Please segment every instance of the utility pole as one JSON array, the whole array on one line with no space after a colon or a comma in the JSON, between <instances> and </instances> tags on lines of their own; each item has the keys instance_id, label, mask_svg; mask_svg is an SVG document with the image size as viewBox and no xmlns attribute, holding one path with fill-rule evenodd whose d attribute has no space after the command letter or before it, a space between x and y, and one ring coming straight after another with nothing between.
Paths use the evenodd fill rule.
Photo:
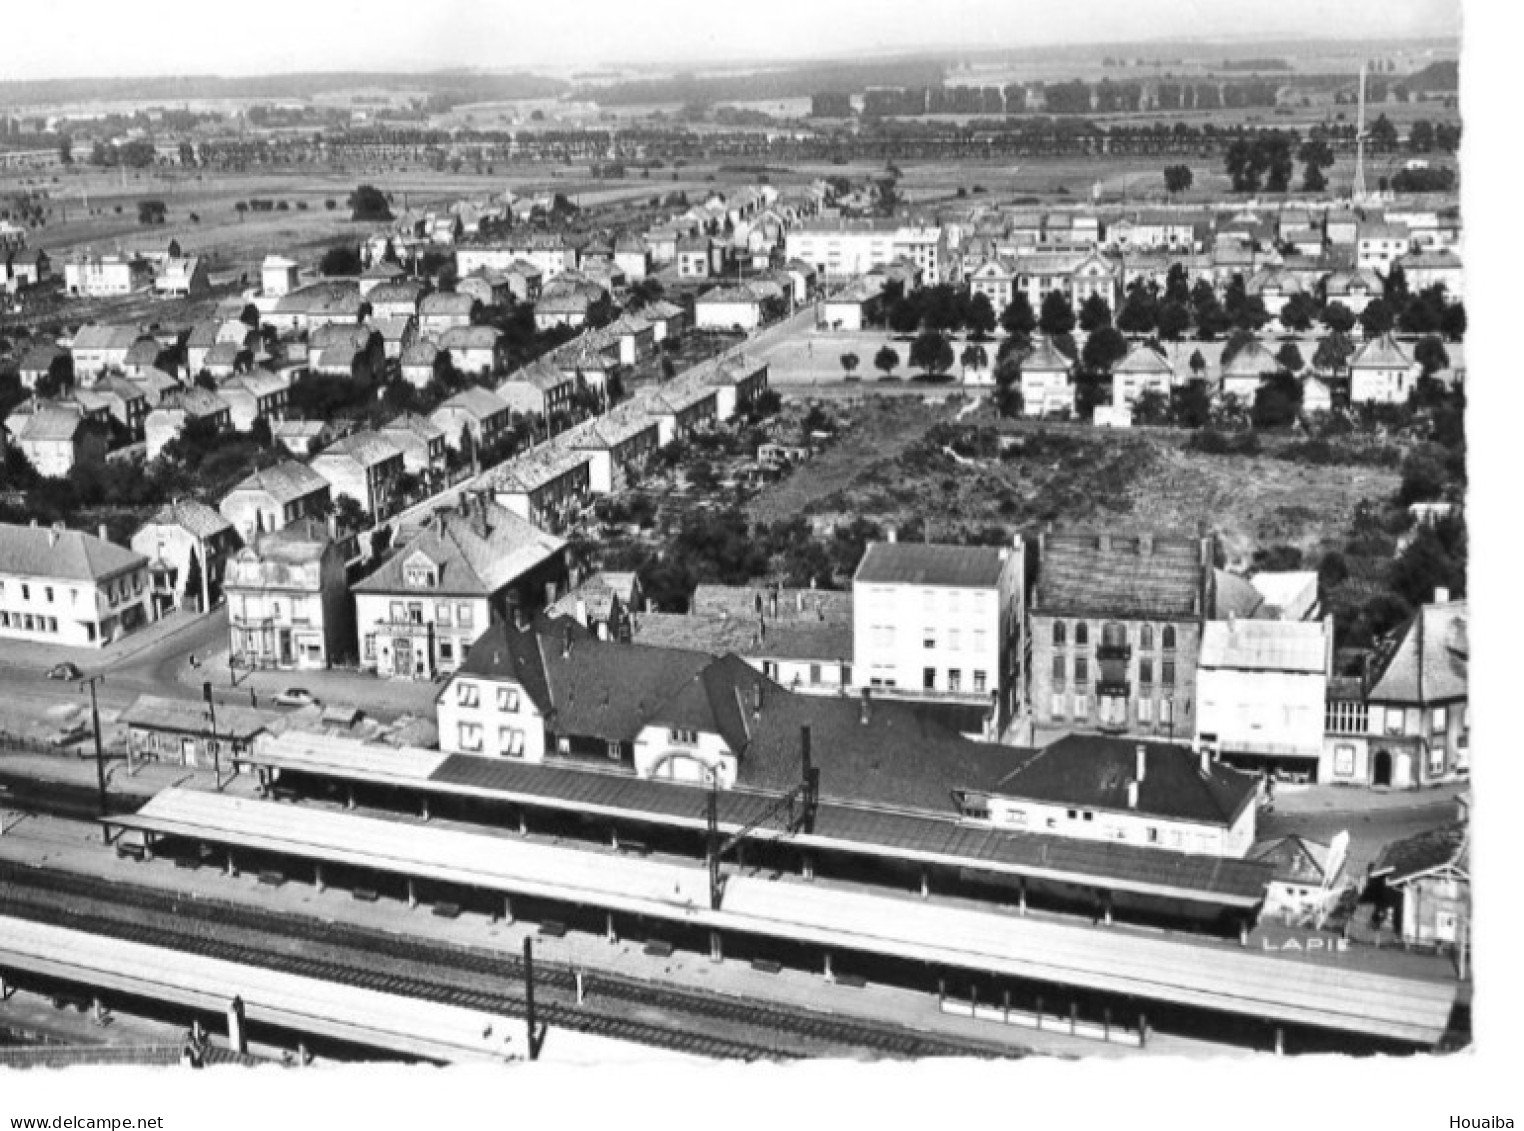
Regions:
<instances>
[{"instance_id":1,"label":"utility pole","mask_svg":"<svg viewBox=\"0 0 1524 1131\"><path fill-rule=\"evenodd\" d=\"M104 675L95 675L81 679L81 690L88 688L90 696L98 788L98 802L99 816L103 819L108 816L107 797L107 785L96 689L98 684L104 682ZM109 844L110 834L108 827L103 823L102 828L103 840Z\"/></svg>"},{"instance_id":2,"label":"utility pole","mask_svg":"<svg viewBox=\"0 0 1524 1131\"><path fill-rule=\"evenodd\" d=\"M523 955L523 964L524 970L528 1059L532 1061L537 1060L548 1028L537 1023L534 994L533 949L533 940L527 936L524 940Z\"/></svg>"},{"instance_id":3,"label":"utility pole","mask_svg":"<svg viewBox=\"0 0 1524 1131\"><path fill-rule=\"evenodd\" d=\"M211 739L211 744L214 761L214 779L216 788L220 793L223 785L220 772L220 752L215 714L215 704L212 692L212 682L208 680L203 682L203 695L207 705L210 723Z\"/></svg>"}]
</instances>

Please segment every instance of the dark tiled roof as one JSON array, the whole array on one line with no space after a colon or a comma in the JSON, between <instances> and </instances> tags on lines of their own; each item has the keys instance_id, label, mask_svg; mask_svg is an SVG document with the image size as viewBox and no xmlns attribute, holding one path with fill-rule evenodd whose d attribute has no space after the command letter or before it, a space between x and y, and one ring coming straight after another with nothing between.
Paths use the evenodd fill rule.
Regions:
<instances>
[{"instance_id":1,"label":"dark tiled roof","mask_svg":"<svg viewBox=\"0 0 1524 1131\"><path fill-rule=\"evenodd\" d=\"M1405 624L1384 641L1376 656L1369 698L1374 701L1409 703L1441 702L1466 696L1468 692L1469 662L1469 604L1463 600L1441 604L1426 605Z\"/></svg>"},{"instance_id":2,"label":"dark tiled roof","mask_svg":"<svg viewBox=\"0 0 1524 1131\"><path fill-rule=\"evenodd\" d=\"M1049 535L1043 550L1032 606L1033 613L1118 616L1142 619L1198 618L1203 613L1197 603L1207 567L1202 565L1202 547L1196 540L1153 535L1149 549L1140 552L1144 537L1088 534ZM1101 538L1108 540L1108 549L1101 549Z\"/></svg>"},{"instance_id":3,"label":"dark tiled roof","mask_svg":"<svg viewBox=\"0 0 1524 1131\"><path fill-rule=\"evenodd\" d=\"M147 564L147 558L139 553L80 531L8 524L0 524L0 574L24 577L44 577L64 580L95 581Z\"/></svg>"},{"instance_id":4,"label":"dark tiled roof","mask_svg":"<svg viewBox=\"0 0 1524 1131\"><path fill-rule=\"evenodd\" d=\"M854 576L854 581L875 584L908 584L976 588L996 587L1009 555L998 548L906 543L870 543Z\"/></svg>"},{"instance_id":5,"label":"dark tiled roof","mask_svg":"<svg viewBox=\"0 0 1524 1131\"><path fill-rule=\"evenodd\" d=\"M1469 830L1464 823L1457 822L1438 829L1431 829L1385 846L1370 870L1371 877L1384 877L1388 884L1398 884L1426 872L1452 864L1464 871L1469 868Z\"/></svg>"},{"instance_id":6,"label":"dark tiled roof","mask_svg":"<svg viewBox=\"0 0 1524 1131\"><path fill-rule=\"evenodd\" d=\"M1076 806L1128 812L1129 784L1137 779L1137 749L1145 750L1145 772L1139 786L1136 813L1164 818L1228 826L1256 795L1257 778L1210 762L1207 776L1200 773L1200 760L1187 747L1074 733L1036 752L1004 777L990 784L974 781L967 785L986 788L995 795Z\"/></svg>"}]
</instances>

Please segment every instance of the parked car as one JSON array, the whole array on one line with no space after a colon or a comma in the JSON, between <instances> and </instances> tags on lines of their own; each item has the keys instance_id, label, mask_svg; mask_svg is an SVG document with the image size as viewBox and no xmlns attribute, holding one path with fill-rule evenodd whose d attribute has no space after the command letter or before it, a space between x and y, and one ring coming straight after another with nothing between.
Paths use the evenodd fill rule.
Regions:
<instances>
[{"instance_id":1,"label":"parked car","mask_svg":"<svg viewBox=\"0 0 1524 1131\"><path fill-rule=\"evenodd\" d=\"M62 662L55 665L46 672L47 678L51 680L72 681L79 680L84 677L81 671L73 662Z\"/></svg>"},{"instance_id":2,"label":"parked car","mask_svg":"<svg viewBox=\"0 0 1524 1131\"><path fill-rule=\"evenodd\" d=\"M47 741L50 746L61 748L71 745L82 740L91 733L91 728L87 723L80 721L63 727L51 734Z\"/></svg>"},{"instance_id":3,"label":"parked car","mask_svg":"<svg viewBox=\"0 0 1524 1131\"><path fill-rule=\"evenodd\" d=\"M283 706L300 707L318 704L319 702L311 692L304 688L288 688L273 697L273 702L277 705Z\"/></svg>"}]
</instances>

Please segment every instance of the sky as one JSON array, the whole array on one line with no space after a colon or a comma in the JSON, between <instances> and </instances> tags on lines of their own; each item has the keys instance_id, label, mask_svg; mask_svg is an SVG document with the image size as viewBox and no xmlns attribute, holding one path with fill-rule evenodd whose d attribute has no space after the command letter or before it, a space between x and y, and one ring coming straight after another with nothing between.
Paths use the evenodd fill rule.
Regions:
<instances>
[{"instance_id":1,"label":"sky","mask_svg":"<svg viewBox=\"0 0 1524 1131\"><path fill-rule=\"evenodd\" d=\"M212 5L199 0L54 0L50 3L7 4L5 36L10 48L0 78L25 79L192 74L234 75L327 70L426 70L453 67L547 70L664 62L700 66L727 59L759 60L963 46L996 47L1185 37L1277 37L1311 35L1387 37L1459 33L1459 0L1047 0L778 0L745 6L720 0L384 0L274 0Z\"/></svg>"}]
</instances>

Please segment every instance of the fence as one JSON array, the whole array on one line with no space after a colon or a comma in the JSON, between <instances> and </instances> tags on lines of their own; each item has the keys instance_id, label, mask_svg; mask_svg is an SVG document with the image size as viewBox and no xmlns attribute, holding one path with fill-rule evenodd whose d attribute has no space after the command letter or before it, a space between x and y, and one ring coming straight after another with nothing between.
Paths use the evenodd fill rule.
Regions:
<instances>
[{"instance_id":1,"label":"fence","mask_svg":"<svg viewBox=\"0 0 1524 1131\"><path fill-rule=\"evenodd\" d=\"M1067 1017L1011 1008L1007 1005L989 1005L943 997L939 1004L941 1013L1038 1030L1057 1033L1136 1048L1145 1047L1147 1036L1146 1021L1137 1030L1108 1022L1081 1021L1074 1013Z\"/></svg>"}]
</instances>

